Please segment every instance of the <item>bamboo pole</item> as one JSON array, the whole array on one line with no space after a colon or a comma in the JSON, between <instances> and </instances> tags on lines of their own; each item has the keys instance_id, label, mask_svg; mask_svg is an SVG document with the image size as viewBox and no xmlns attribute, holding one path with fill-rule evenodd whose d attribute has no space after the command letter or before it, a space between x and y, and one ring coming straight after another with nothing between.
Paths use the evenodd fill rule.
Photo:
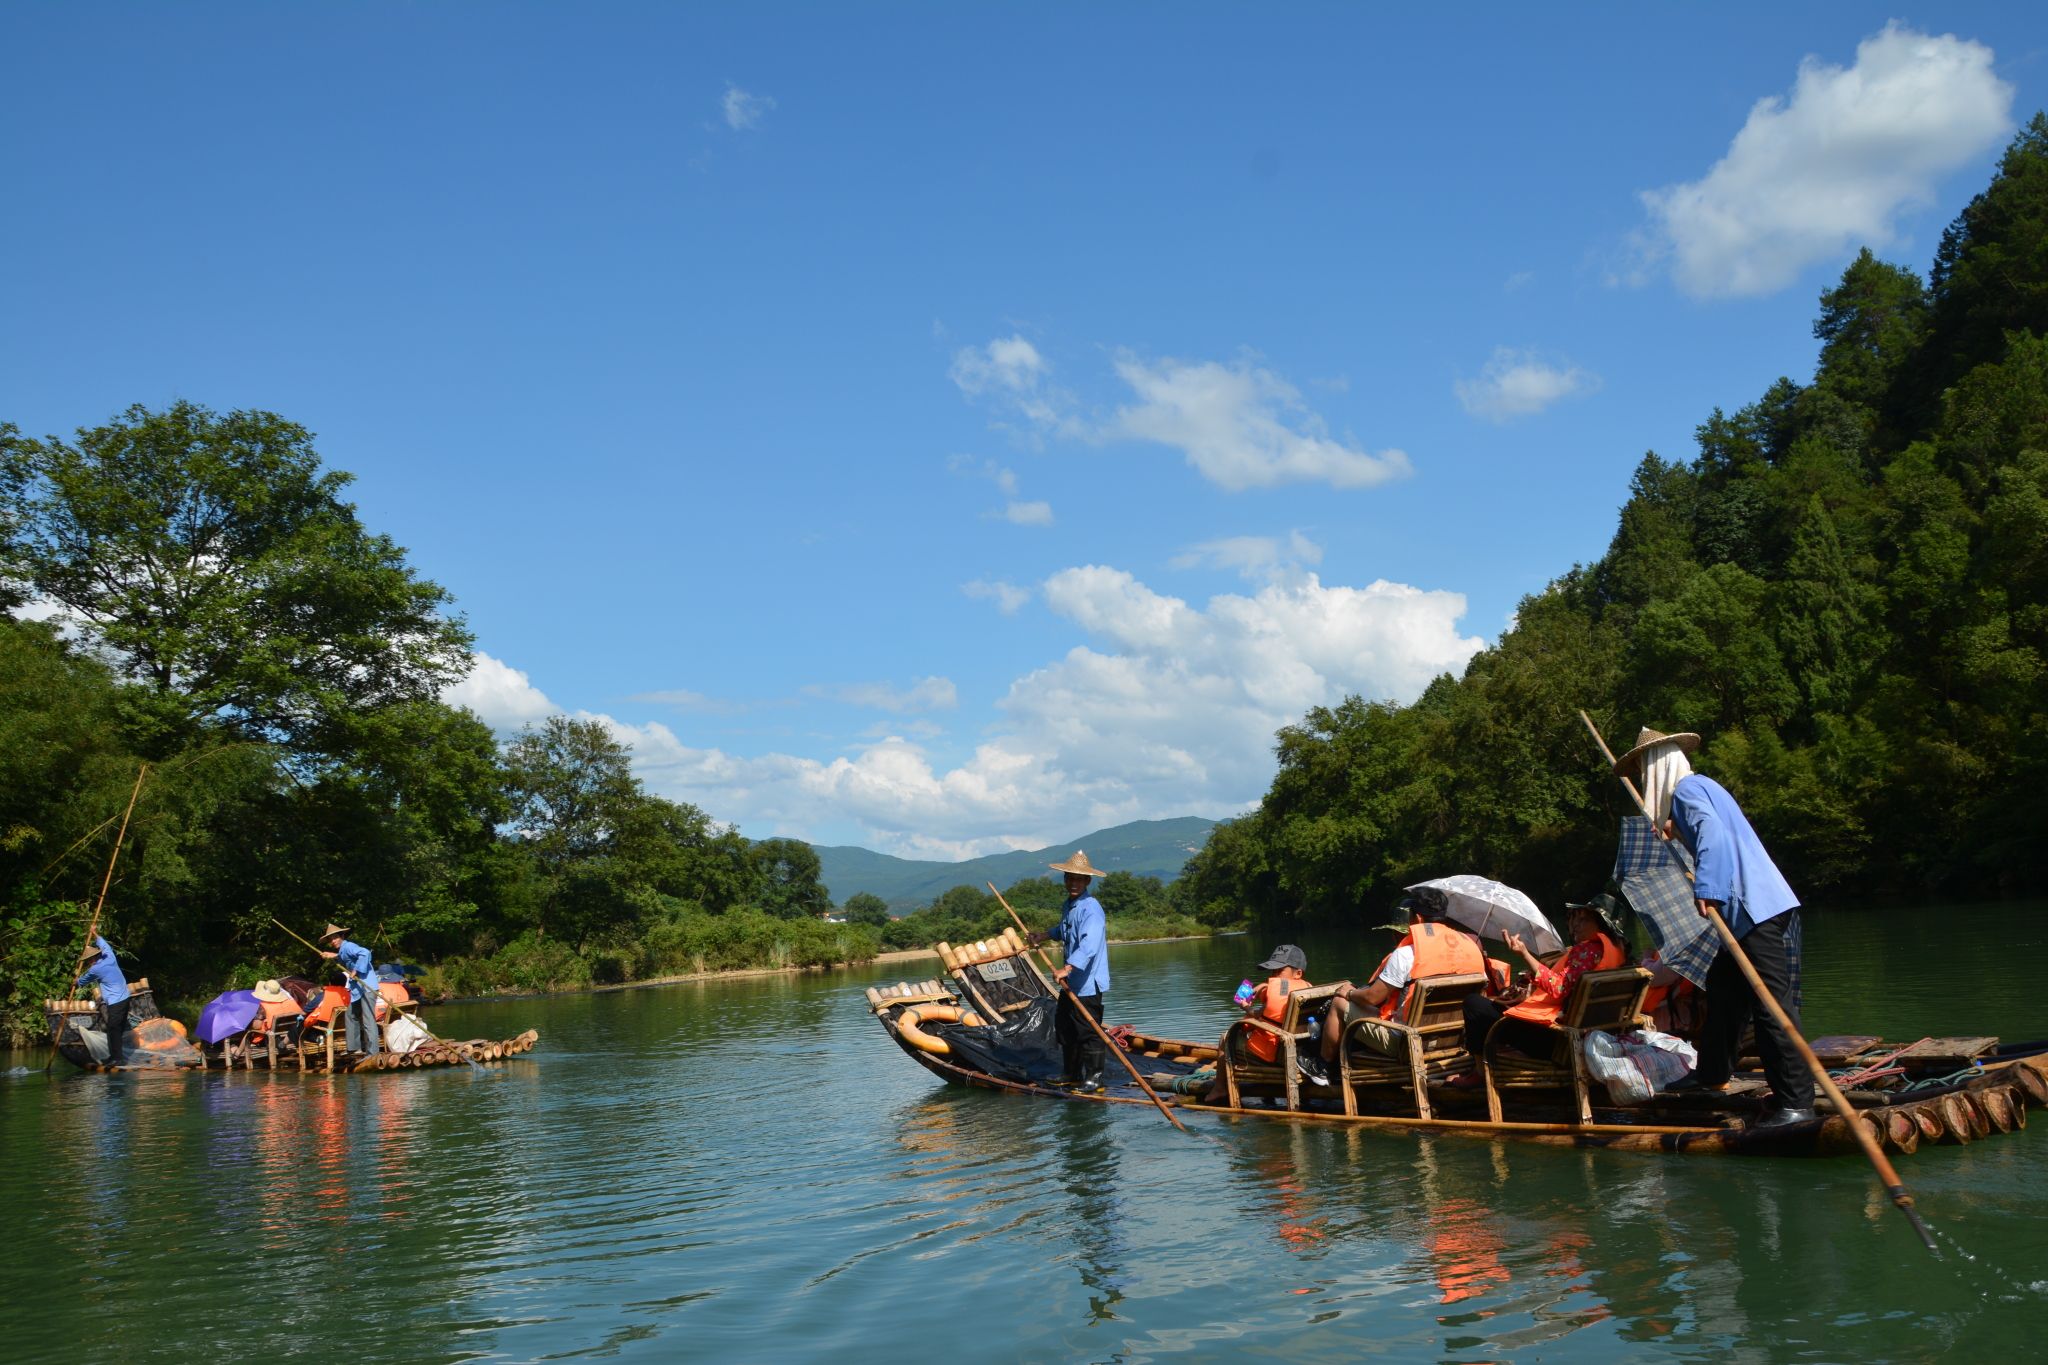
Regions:
<instances>
[{"instance_id":1,"label":"bamboo pole","mask_svg":"<svg viewBox=\"0 0 2048 1365\"><path fill-rule=\"evenodd\" d=\"M1149 1085L1125 1052L1109 1034L1100 1021L1082 1005L1071 989L1054 977L1060 988L1069 998L1073 1010L1085 1020L1106 1046L1120 1061L1138 1086L1163 1115L1179 1130L1187 1132L1186 1127ZM1017 925L1020 934L1028 936L1028 928L993 883L988 882L989 889Z\"/></svg>"},{"instance_id":2,"label":"bamboo pole","mask_svg":"<svg viewBox=\"0 0 2048 1365\"><path fill-rule=\"evenodd\" d=\"M85 947L82 951L72 973L74 982L81 971L96 934L97 926L111 884L111 880L133 810L147 775L149 764L142 763L130 799L123 814L115 845L109 859L102 886L89 922Z\"/></svg>"},{"instance_id":3,"label":"bamboo pole","mask_svg":"<svg viewBox=\"0 0 2048 1365\"><path fill-rule=\"evenodd\" d=\"M1854 1119L1855 1111L1774 994L1769 990L1723 917L1709 902L1699 902L1704 914L1720 936L1724 947L1743 974L1754 994L1793 1043L1819 1086L1843 1117L1850 1119L1850 1130L1884 1186L1888 1196L1912 1226L1930 1253L1938 1253L1935 1243L1917 1211L1913 1197L1879 1147L1868 1126ZM1613 753L1589 715L1582 708L1579 715L1612 769L1615 763ZM1637 807L1655 828L1655 820L1633 781L1625 774L1617 774Z\"/></svg>"}]
</instances>

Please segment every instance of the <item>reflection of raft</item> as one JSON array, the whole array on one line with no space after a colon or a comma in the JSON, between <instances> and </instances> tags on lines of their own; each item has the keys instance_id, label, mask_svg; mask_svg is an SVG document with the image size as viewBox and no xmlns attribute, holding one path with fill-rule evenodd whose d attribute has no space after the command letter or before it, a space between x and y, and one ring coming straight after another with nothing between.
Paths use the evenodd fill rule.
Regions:
<instances>
[{"instance_id":1,"label":"reflection of raft","mask_svg":"<svg viewBox=\"0 0 2048 1365\"><path fill-rule=\"evenodd\" d=\"M86 1071L234 1069L345 1073L446 1067L502 1061L528 1052L537 1044L538 1032L530 1029L508 1040L431 1040L406 1053L385 1051L373 1056L353 1057L342 1049L340 1019L333 1019L332 1047L325 1028L301 1036L296 1026L245 1035L238 1044L201 1051L183 1039L183 1026L160 1016L147 980L133 983L123 1066L115 1068L95 1060L80 1032L84 1028L104 1031L104 1018L95 1002L80 1000L46 1000L46 1013L57 1052L69 1062ZM181 1047L165 1047L161 1040L176 1035Z\"/></svg>"},{"instance_id":2,"label":"reflection of raft","mask_svg":"<svg viewBox=\"0 0 2048 1365\"><path fill-rule=\"evenodd\" d=\"M1888 1151L1909 1155L1925 1144L1959 1145L2025 1127L2028 1109L2048 1106L2048 1043L2002 1045L1996 1038L1932 1039L1904 1046L1864 1037L1814 1039L1822 1061L1854 1082L1844 1088L1855 1115L1834 1114L1822 1098L1820 1116L1809 1122L1768 1129L1748 1127L1766 1099L1760 1077L1743 1072L1728 1093L1657 1096L1646 1106L1624 1109L1607 1105L1597 1083L1588 1121L1579 1121L1571 1088L1502 1091L1503 1114L1489 1119L1485 1094L1444 1086L1439 1066L1422 1078L1428 1105L1418 1107L1412 1090L1369 1068L1341 1070L1354 1078L1348 1102L1337 1081L1269 1086L1270 1094L1241 1094L1237 1105L1195 1099L1208 1085L1197 1074L1218 1066L1220 1046L1119 1029L1132 1060L1167 1102L1187 1112L1523 1139L1542 1143L1648 1152L1771 1155L1847 1155L1860 1150L1850 1122L1864 1123ZM1091 1094L1065 1088L1044 1066L1051 1018L1052 987L1012 931L960 949L939 945L949 978L868 990L868 1006L906 1054L948 1083L1054 1098L1151 1105L1117 1065L1105 1069L1106 1091ZM982 1024L939 1022L939 1010L972 1008ZM921 1037L948 1044L944 1054L922 1044Z\"/></svg>"}]
</instances>

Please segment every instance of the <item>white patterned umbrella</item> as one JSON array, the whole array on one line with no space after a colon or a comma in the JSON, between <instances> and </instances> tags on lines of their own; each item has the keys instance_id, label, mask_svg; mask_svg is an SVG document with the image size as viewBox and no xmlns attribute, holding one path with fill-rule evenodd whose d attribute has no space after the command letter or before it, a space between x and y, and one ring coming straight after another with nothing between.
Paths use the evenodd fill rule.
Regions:
<instances>
[{"instance_id":1,"label":"white patterned umbrella","mask_svg":"<svg viewBox=\"0 0 2048 1365\"><path fill-rule=\"evenodd\" d=\"M1443 892L1448 903L1447 918L1479 936L1500 940L1509 932L1522 936L1531 952L1541 955L1562 951L1565 945L1556 930L1528 895L1506 884L1473 874L1461 874L1414 884L1404 889L1413 892L1428 888Z\"/></svg>"}]
</instances>

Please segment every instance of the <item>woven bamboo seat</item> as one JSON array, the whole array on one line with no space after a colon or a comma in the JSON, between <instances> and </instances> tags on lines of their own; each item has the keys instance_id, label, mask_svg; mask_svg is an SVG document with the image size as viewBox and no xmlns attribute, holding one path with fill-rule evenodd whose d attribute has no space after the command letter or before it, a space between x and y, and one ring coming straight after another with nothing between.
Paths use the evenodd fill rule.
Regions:
<instances>
[{"instance_id":1,"label":"woven bamboo seat","mask_svg":"<svg viewBox=\"0 0 2048 1365\"><path fill-rule=\"evenodd\" d=\"M1479 1063L1491 1121L1502 1122L1501 1090L1572 1090L1578 1124L1588 1124L1592 1119L1587 1075L1583 1057L1583 1039L1588 1032L1615 1032L1635 1025L1651 975L1637 966L1581 975L1551 1031L1554 1044L1548 1056L1525 1057L1503 1052L1498 1026L1489 1034Z\"/></svg>"},{"instance_id":2,"label":"woven bamboo seat","mask_svg":"<svg viewBox=\"0 0 2048 1365\"><path fill-rule=\"evenodd\" d=\"M1300 1108L1298 1059L1300 1046L1307 1043L1313 1053L1319 1035L1304 1028L1303 1020L1331 1000L1337 986L1307 987L1291 993L1282 1023L1277 1026L1261 1016L1248 1016L1231 1024L1220 1045L1219 1069L1230 1107L1241 1107L1244 1097L1284 1097L1288 1109ZM1246 1040L1255 1029L1277 1037L1280 1052L1275 1062L1267 1063L1252 1053Z\"/></svg>"},{"instance_id":3,"label":"woven bamboo seat","mask_svg":"<svg viewBox=\"0 0 2048 1365\"><path fill-rule=\"evenodd\" d=\"M1399 1020L1377 1021L1354 1005L1339 1051L1340 1085L1345 1114L1358 1114L1357 1091L1367 1088L1397 1087L1407 1090L1421 1119L1433 1118L1428 1083L1471 1068L1472 1061L1463 1044L1463 1010L1465 998L1487 988L1486 974L1474 973L1420 979L1413 984L1406 1009ZM1399 1056L1384 1054L1362 1040L1368 1021L1398 1033L1402 1043Z\"/></svg>"}]
</instances>

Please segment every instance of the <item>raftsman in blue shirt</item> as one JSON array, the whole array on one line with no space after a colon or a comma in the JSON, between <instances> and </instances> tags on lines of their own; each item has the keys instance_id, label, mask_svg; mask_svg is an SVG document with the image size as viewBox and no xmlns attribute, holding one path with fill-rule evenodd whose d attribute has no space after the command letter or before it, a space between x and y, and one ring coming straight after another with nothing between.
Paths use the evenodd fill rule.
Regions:
<instances>
[{"instance_id":1,"label":"raftsman in blue shirt","mask_svg":"<svg viewBox=\"0 0 2048 1365\"><path fill-rule=\"evenodd\" d=\"M374 993L376 981L371 953L368 949L344 938L337 946L337 960L349 973L349 989L351 1002L362 999L366 987Z\"/></svg>"},{"instance_id":2,"label":"raftsman in blue shirt","mask_svg":"<svg viewBox=\"0 0 2048 1365\"><path fill-rule=\"evenodd\" d=\"M104 936L96 935L94 941L101 956L79 976L75 985L81 988L89 981L98 983L102 1004L115 1004L130 998L130 988L116 960L114 952Z\"/></svg>"},{"instance_id":3,"label":"raftsman in blue shirt","mask_svg":"<svg viewBox=\"0 0 2048 1365\"><path fill-rule=\"evenodd\" d=\"M1098 995L1108 991L1110 977L1107 963L1105 914L1097 899L1090 894L1067 900L1061 919L1054 932L1063 947L1065 963L1073 968L1068 978L1068 987L1078 996Z\"/></svg>"},{"instance_id":4,"label":"raftsman in blue shirt","mask_svg":"<svg viewBox=\"0 0 2048 1365\"><path fill-rule=\"evenodd\" d=\"M1720 904L1732 930L1739 938L1757 925L1798 907L1799 902L1731 794L1715 780L1696 773L1681 779L1674 788L1671 809L1678 837L1695 856L1695 897Z\"/></svg>"}]
</instances>

